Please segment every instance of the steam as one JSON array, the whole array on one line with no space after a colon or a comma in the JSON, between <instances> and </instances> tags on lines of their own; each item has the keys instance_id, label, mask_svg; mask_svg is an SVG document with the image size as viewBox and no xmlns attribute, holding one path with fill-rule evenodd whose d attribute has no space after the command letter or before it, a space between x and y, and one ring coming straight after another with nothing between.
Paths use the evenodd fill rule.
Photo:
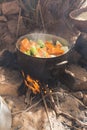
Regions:
<instances>
[{"instance_id":1,"label":"steam","mask_svg":"<svg viewBox=\"0 0 87 130\"><path fill-rule=\"evenodd\" d=\"M48 34L46 30L44 31L35 30L34 32L31 32L28 38L31 40L38 41L36 40L40 39L44 41L48 40L47 39L47 35L45 34ZM51 40L50 38L49 40Z\"/></svg>"}]
</instances>

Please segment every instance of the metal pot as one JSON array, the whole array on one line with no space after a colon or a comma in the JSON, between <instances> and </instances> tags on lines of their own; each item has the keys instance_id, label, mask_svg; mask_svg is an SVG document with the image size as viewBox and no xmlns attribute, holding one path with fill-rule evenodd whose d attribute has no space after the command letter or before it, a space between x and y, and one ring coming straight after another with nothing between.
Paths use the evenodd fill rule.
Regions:
<instances>
[{"instance_id":1,"label":"metal pot","mask_svg":"<svg viewBox=\"0 0 87 130\"><path fill-rule=\"evenodd\" d=\"M37 79L42 81L45 80L43 81L50 79L48 78L52 78L52 74L53 70L58 69L60 70L58 71L63 71L61 70L65 69L65 67L68 61L67 60L69 53L69 52L71 48L70 44L65 39L54 35L39 33L31 33L33 34L28 34L23 36L19 38L16 44L17 52L18 63L19 63L21 70L22 70L27 74L29 74L32 78ZM19 50L20 46L20 41L24 38L26 37L32 40L33 40L37 41L36 40L40 39L44 41L45 40L51 40L55 43L58 40L64 45L68 46L69 49L68 52L65 53L59 56L51 58L41 58L30 56L27 55L23 53Z\"/></svg>"},{"instance_id":2,"label":"metal pot","mask_svg":"<svg viewBox=\"0 0 87 130\"><path fill-rule=\"evenodd\" d=\"M87 10L87 6L84 8L76 9L70 12L69 15L72 21L76 28L82 32L83 32L87 33L87 15L86 17ZM78 17L79 15L80 17L81 18ZM85 20L84 18L85 15ZM82 14L84 15L81 15Z\"/></svg>"}]
</instances>

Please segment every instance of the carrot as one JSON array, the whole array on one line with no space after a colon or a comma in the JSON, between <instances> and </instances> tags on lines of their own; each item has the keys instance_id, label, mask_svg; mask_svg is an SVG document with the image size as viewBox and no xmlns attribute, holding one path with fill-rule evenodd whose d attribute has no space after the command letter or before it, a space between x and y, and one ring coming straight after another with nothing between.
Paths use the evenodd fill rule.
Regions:
<instances>
[{"instance_id":1,"label":"carrot","mask_svg":"<svg viewBox=\"0 0 87 130\"><path fill-rule=\"evenodd\" d=\"M64 50L60 48L63 46L61 44L55 45L54 45L51 43L47 41L45 44L46 44L47 52L51 55L59 55L64 53Z\"/></svg>"},{"instance_id":2,"label":"carrot","mask_svg":"<svg viewBox=\"0 0 87 130\"><path fill-rule=\"evenodd\" d=\"M23 52L28 51L30 48L30 41L26 38L22 40L20 46L20 50Z\"/></svg>"}]
</instances>

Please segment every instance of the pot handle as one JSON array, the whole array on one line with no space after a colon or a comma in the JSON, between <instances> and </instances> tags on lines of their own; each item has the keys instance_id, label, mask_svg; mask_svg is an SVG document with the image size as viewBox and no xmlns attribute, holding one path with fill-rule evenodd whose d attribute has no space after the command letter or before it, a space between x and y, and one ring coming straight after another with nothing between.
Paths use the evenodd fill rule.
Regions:
<instances>
[{"instance_id":1,"label":"pot handle","mask_svg":"<svg viewBox=\"0 0 87 130\"><path fill-rule=\"evenodd\" d=\"M48 69L50 72L58 68L59 67L60 69L60 67L65 65L69 62L66 60L61 62L60 62L49 68Z\"/></svg>"},{"instance_id":2,"label":"pot handle","mask_svg":"<svg viewBox=\"0 0 87 130\"><path fill-rule=\"evenodd\" d=\"M68 63L67 59L66 61L62 61L62 62L56 64L56 66L60 66Z\"/></svg>"},{"instance_id":3,"label":"pot handle","mask_svg":"<svg viewBox=\"0 0 87 130\"><path fill-rule=\"evenodd\" d=\"M66 59L65 61L63 61L54 65L54 66L48 69L51 77L52 79L52 77L57 75L58 71L55 70L59 69L60 70L61 69L61 73L62 71L63 73L65 66L68 62ZM62 70L61 68L63 67L63 68Z\"/></svg>"}]
</instances>

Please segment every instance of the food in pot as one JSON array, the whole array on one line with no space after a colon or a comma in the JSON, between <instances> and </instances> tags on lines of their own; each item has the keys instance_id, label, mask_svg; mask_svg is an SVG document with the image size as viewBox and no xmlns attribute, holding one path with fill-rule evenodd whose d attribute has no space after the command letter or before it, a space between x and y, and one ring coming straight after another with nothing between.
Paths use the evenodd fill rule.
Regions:
<instances>
[{"instance_id":1,"label":"food in pot","mask_svg":"<svg viewBox=\"0 0 87 130\"><path fill-rule=\"evenodd\" d=\"M49 58L58 56L63 54L68 51L68 47L67 46L63 46L62 43L61 43L58 41L57 40L55 44L54 45L53 41L45 41L45 42L41 40L34 41L32 40L27 39L29 38L25 38L21 40L20 47L20 51L24 53L25 54L36 57L45 58Z\"/></svg>"}]
</instances>

